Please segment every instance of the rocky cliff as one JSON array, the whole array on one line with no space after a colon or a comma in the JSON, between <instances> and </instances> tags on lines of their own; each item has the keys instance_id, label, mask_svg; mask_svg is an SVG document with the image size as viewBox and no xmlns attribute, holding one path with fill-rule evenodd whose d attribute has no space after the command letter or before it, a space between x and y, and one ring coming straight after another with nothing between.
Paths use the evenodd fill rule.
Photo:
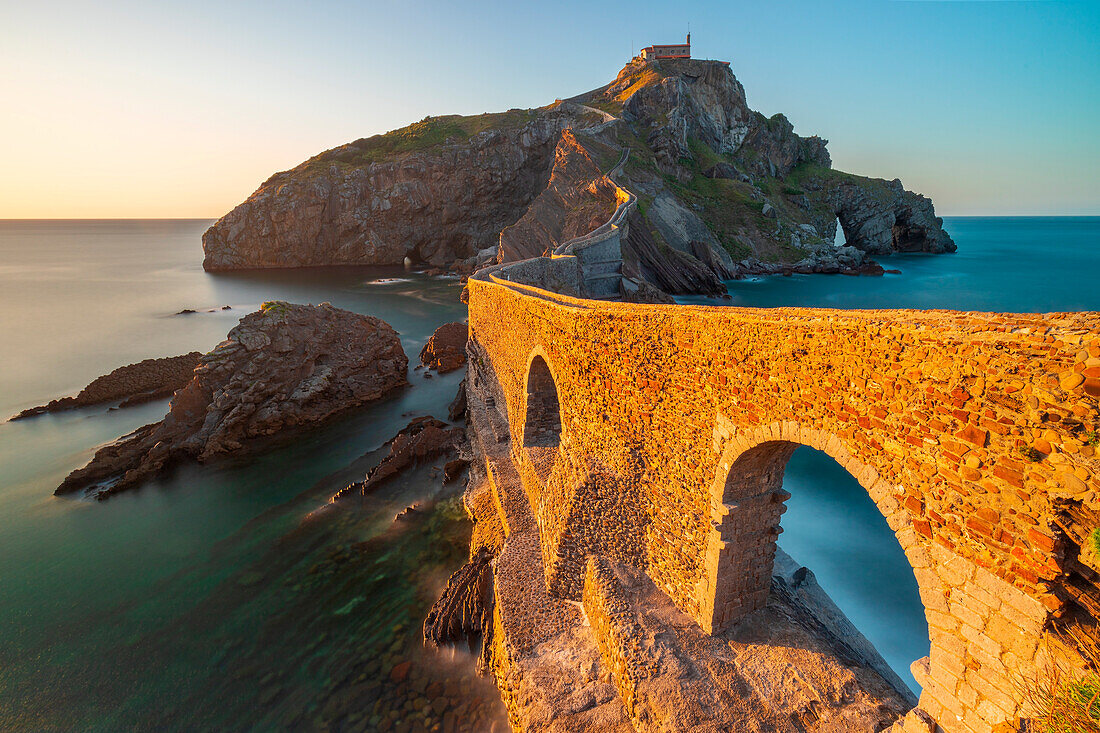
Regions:
<instances>
[{"instance_id":1,"label":"rocky cliff","mask_svg":"<svg viewBox=\"0 0 1100 733\"><path fill-rule=\"evenodd\" d=\"M721 280L758 272L882 272L867 257L900 251L940 253L956 249L928 199L903 188L900 182L854 176L832 169L826 139L799 136L783 114L767 118L749 108L743 87L724 62L695 60L631 61L609 86L540 108L468 117L437 117L330 150L268 180L247 200L213 225L204 236L207 270L321 265L422 263L469 272L485 265L539 256L604 221L617 204L607 173L627 155L617 181L640 197L624 251L629 273L671 293L725 292ZM838 220L849 248L839 253L834 243Z\"/></svg>"},{"instance_id":2,"label":"rocky cliff","mask_svg":"<svg viewBox=\"0 0 1100 733\"><path fill-rule=\"evenodd\" d=\"M591 149L597 146L590 140L586 147L571 130L567 129L562 134L556 147L550 177L545 189L536 196L516 223L500 232L499 250L495 258L497 262L511 262L549 254L561 243L586 234L606 222L615 210L617 203L615 187L606 177ZM605 155L613 155L614 151L604 148Z\"/></svg>"},{"instance_id":3,"label":"rocky cliff","mask_svg":"<svg viewBox=\"0 0 1100 733\"><path fill-rule=\"evenodd\" d=\"M561 131L586 115L570 105L538 110L520 110L469 118L450 117L430 118L395 132L356 141L321 154L291 170L274 175L244 202L214 224L203 236L206 270L346 264L401 264L407 256L412 262L448 266L496 243L501 229L515 222L546 184Z\"/></svg>"},{"instance_id":4,"label":"rocky cliff","mask_svg":"<svg viewBox=\"0 0 1100 733\"><path fill-rule=\"evenodd\" d=\"M790 121L781 114L768 118L748 108L743 87L723 62L692 60L664 60L657 63L631 62L607 88L582 96L584 103L618 115L621 122L594 132L594 138L631 151L620 182L638 195L641 220L629 231L623 257L637 262L642 275L670 293L725 292L720 280L747 274L783 272L882 273L867 256L901 251L948 252L956 250L927 198L903 189L901 183L852 175L832 169L826 139L797 136ZM846 234L846 248L834 245L838 222Z\"/></svg>"},{"instance_id":5,"label":"rocky cliff","mask_svg":"<svg viewBox=\"0 0 1100 733\"><path fill-rule=\"evenodd\" d=\"M57 489L58 494L82 491L98 500L136 485L183 459L207 460L219 455L249 449L252 441L297 426L316 423L342 410L376 400L405 384L408 361L396 332L381 320L338 309L330 305L306 306L274 301L242 319L221 344L201 358L191 380L173 396L165 419L144 427L97 451L90 464L71 473Z\"/></svg>"}]
</instances>

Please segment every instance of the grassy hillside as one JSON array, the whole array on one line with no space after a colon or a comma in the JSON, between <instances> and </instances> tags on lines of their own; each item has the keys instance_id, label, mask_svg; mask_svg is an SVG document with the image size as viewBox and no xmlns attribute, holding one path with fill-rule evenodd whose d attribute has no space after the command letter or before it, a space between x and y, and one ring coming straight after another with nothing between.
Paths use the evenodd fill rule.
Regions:
<instances>
[{"instance_id":1,"label":"grassy hillside","mask_svg":"<svg viewBox=\"0 0 1100 733\"><path fill-rule=\"evenodd\" d=\"M503 112L468 116L452 115L429 117L405 127L382 134L360 139L348 144L331 149L311 158L296 169L308 172L327 169L334 164L340 167L360 167L387 159L399 154L421 151L441 146L450 141L460 143L468 140L476 134L490 130L512 129L519 128L538 117L539 109L513 109Z\"/></svg>"}]
</instances>

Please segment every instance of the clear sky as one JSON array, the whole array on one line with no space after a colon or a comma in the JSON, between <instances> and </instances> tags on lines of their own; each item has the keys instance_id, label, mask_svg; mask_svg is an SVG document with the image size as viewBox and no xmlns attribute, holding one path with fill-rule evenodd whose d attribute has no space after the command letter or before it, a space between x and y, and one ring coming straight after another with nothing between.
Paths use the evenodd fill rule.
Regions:
<instances>
[{"instance_id":1,"label":"clear sky","mask_svg":"<svg viewBox=\"0 0 1100 733\"><path fill-rule=\"evenodd\" d=\"M469 113L539 105L603 85L642 45L680 41L690 22L695 56L730 60L754 110L786 113L799 133L827 137L836 168L902 180L907 187L933 196L940 214L1100 214L1100 3L1045 0L787 0L479 2L446 0L263 2L112 2L0 0L0 218L97 217L217 217L245 198L268 176L335 145L407 124L430 114Z\"/></svg>"}]
</instances>

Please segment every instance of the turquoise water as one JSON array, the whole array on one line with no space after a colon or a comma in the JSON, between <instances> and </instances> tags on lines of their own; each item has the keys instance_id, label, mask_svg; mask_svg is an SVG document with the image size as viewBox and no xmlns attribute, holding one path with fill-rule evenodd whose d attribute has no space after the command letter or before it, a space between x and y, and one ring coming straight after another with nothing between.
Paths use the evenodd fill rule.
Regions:
<instances>
[{"instance_id":1,"label":"turquoise water","mask_svg":"<svg viewBox=\"0 0 1100 733\"><path fill-rule=\"evenodd\" d=\"M791 306L846 308L939 308L982 311L1037 312L1100 310L1100 217L946 217L944 227L958 244L958 252L946 255L907 254L875 258L884 268L901 270L901 275L862 277L807 275L779 276L727 282L732 301L721 301L700 297L679 297L678 302L772 307Z\"/></svg>"},{"instance_id":2,"label":"turquoise water","mask_svg":"<svg viewBox=\"0 0 1100 733\"><path fill-rule=\"evenodd\" d=\"M727 282L732 301L683 297L678 302L758 306L795 306L849 308L936 308L1022 312L1100 310L1100 218L966 218L945 218L945 227L958 244L958 252L950 255L905 255L877 258L885 269L900 269L902 274L871 277L800 275ZM914 691L919 689L908 668L911 662L929 653L928 633L913 574L889 527L858 483L830 457L809 448L798 448L788 465L784 485L792 495L782 522L781 548L813 571L822 586Z\"/></svg>"},{"instance_id":3,"label":"turquoise water","mask_svg":"<svg viewBox=\"0 0 1100 733\"><path fill-rule=\"evenodd\" d=\"M419 621L452 570L465 558L469 527L428 466L383 488L360 506L307 519L337 489L363 475L382 443L415 414L443 415L461 375L426 380L411 371L412 387L397 397L286 441L251 462L193 466L99 505L51 495L68 471L87 462L96 446L162 416L165 401L114 412L94 407L0 426L0 730L260 730L289 729L371 730L401 718L427 729L456 720L471 731L503 726L500 703L491 684L473 677L467 655L441 655L419 648ZM207 221L93 221L0 223L0 418L69 393L125 362L212 348L244 314L268 299L321 302L379 316L398 329L411 361L437 324L466 317L457 283L387 270L348 268L211 275L202 272L200 237ZM961 249L957 255L884 258L903 275L869 278L802 276L729 283L736 304L1043 310L1100 309L1100 219L951 219L946 224ZM807 567L905 678L909 662L927 653L927 634L911 574L891 533L865 494L836 463L809 450L799 450L787 469L790 509L783 520L782 546ZM393 528L392 516L414 500L429 508L420 520Z\"/></svg>"},{"instance_id":4,"label":"turquoise water","mask_svg":"<svg viewBox=\"0 0 1100 733\"><path fill-rule=\"evenodd\" d=\"M472 675L469 659L422 650L419 625L429 605L468 551L469 525L428 466L385 486L361 504L306 521L306 517L377 461L379 447L415 414L444 416L461 378L458 373L428 380L410 370L411 387L396 397L285 441L253 461L184 467L165 478L100 504L52 497L52 490L69 471L87 461L96 446L164 415L166 401L118 411L90 408L0 425L0 730L176 730L305 729L370 730L400 718L429 729L448 718L467 721L474 731L503 726L502 707L493 685ZM0 415L73 392L116 366L143 358L210 349L244 315L269 299L322 302L381 317L399 331L411 364L437 324L466 318L457 282L406 275L405 271L351 268L209 276L202 271L200 237L206 221L0 222ZM416 500L428 507L424 517L392 529L392 516ZM391 679L391 670L406 660L411 668ZM174 316L186 307L200 312Z\"/></svg>"}]
</instances>

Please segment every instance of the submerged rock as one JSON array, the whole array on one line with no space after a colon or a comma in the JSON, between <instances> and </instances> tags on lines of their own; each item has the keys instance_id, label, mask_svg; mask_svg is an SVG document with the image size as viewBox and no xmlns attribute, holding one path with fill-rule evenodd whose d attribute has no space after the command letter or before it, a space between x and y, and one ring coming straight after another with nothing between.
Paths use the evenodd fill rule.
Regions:
<instances>
[{"instance_id":1,"label":"submerged rock","mask_svg":"<svg viewBox=\"0 0 1100 733\"><path fill-rule=\"evenodd\" d=\"M120 407L126 407L169 396L188 383L202 355L199 351L178 356L149 359L117 368L108 374L95 379L75 397L67 397L52 401L46 405L27 409L10 419L17 420L45 413L96 405L121 400Z\"/></svg>"},{"instance_id":2,"label":"submerged rock","mask_svg":"<svg viewBox=\"0 0 1100 733\"><path fill-rule=\"evenodd\" d=\"M54 493L62 494L82 490L99 499L136 485L183 459L207 460L216 456L245 449L250 440L272 435L290 428L315 423L345 409L374 401L406 384L407 359L396 332L382 320L335 308L329 304L305 306L276 301L243 318L222 343L201 358L191 380L175 394L163 421L145 426L98 451L88 465L71 473Z\"/></svg>"},{"instance_id":3,"label":"submerged rock","mask_svg":"<svg viewBox=\"0 0 1100 733\"><path fill-rule=\"evenodd\" d=\"M389 452L367 475L364 480L350 484L335 494L329 501L334 502L369 493L380 483L396 475L405 468L415 465L420 461L454 453L462 440L465 432L460 428L451 427L429 415L414 419L388 442Z\"/></svg>"}]
</instances>

